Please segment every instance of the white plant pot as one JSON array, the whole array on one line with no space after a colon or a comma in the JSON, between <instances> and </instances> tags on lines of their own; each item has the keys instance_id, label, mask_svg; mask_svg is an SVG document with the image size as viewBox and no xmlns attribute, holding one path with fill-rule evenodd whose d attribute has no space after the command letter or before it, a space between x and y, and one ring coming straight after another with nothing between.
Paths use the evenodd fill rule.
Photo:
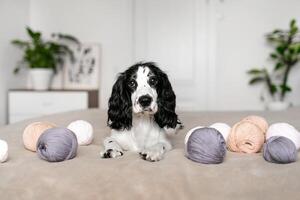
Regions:
<instances>
[{"instance_id":1,"label":"white plant pot","mask_svg":"<svg viewBox=\"0 0 300 200\"><path fill-rule=\"evenodd\" d=\"M267 109L273 111L277 111L286 110L289 106L290 104L288 102L282 101L272 101L267 104Z\"/></svg>"},{"instance_id":2,"label":"white plant pot","mask_svg":"<svg viewBox=\"0 0 300 200\"><path fill-rule=\"evenodd\" d=\"M52 69L34 68L35 69L30 69L29 73L32 85L32 88L35 90L48 90L53 77L53 71Z\"/></svg>"}]
</instances>

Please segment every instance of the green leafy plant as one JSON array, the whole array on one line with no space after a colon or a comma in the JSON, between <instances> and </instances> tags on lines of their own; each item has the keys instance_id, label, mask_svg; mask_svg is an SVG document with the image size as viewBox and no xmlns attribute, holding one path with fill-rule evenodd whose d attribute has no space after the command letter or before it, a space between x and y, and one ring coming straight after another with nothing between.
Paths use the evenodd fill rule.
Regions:
<instances>
[{"instance_id":1,"label":"green leafy plant","mask_svg":"<svg viewBox=\"0 0 300 200\"><path fill-rule=\"evenodd\" d=\"M24 52L22 60L19 62L14 70L14 73L18 73L21 67L38 68L42 68L51 69L55 72L61 67L62 67L65 61L66 57L69 57L71 61L75 60L72 50L64 43L69 43L69 44L73 43L79 45L80 43L78 39L72 36L58 33L52 34L52 38L56 40L44 41L40 32L34 31L28 27L26 29L27 33L30 38L30 41L26 41L17 39L12 41L12 44L22 49Z\"/></svg>"},{"instance_id":2,"label":"green leafy plant","mask_svg":"<svg viewBox=\"0 0 300 200\"><path fill-rule=\"evenodd\" d=\"M291 87L288 83L288 79L291 71L297 64L300 58L300 41L299 30L296 24L296 20L292 19L290 23L289 30L285 30L277 29L270 33L266 37L267 41L274 47L274 51L270 53L270 57L275 63L272 73L265 68L261 69L252 69L247 72L251 77L249 84L252 85L258 83L265 83L267 86L269 92L273 99L276 99L276 95L278 95L280 101L284 101L287 93L292 91Z\"/></svg>"}]
</instances>

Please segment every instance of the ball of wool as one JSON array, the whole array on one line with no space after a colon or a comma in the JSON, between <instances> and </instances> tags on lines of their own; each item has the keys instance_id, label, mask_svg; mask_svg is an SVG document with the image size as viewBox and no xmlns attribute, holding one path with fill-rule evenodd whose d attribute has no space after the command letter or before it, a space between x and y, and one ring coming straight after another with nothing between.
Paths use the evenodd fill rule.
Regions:
<instances>
[{"instance_id":1,"label":"ball of wool","mask_svg":"<svg viewBox=\"0 0 300 200\"><path fill-rule=\"evenodd\" d=\"M6 161L8 157L8 146L6 141L2 140L0 140L0 161L1 163Z\"/></svg>"},{"instance_id":2,"label":"ball of wool","mask_svg":"<svg viewBox=\"0 0 300 200\"><path fill-rule=\"evenodd\" d=\"M254 123L255 124L260 127L263 132L266 133L269 125L268 125L267 121L262 117L253 115L252 116L248 116L243 119L242 121L250 121Z\"/></svg>"},{"instance_id":3,"label":"ball of wool","mask_svg":"<svg viewBox=\"0 0 300 200\"><path fill-rule=\"evenodd\" d=\"M193 161L205 164L217 164L223 162L226 152L226 143L221 133L215 129L213 128L198 128L193 131L188 139L186 146L186 156Z\"/></svg>"},{"instance_id":4,"label":"ball of wool","mask_svg":"<svg viewBox=\"0 0 300 200\"><path fill-rule=\"evenodd\" d=\"M83 120L79 120L72 122L68 125L68 129L69 129L74 132L77 138L79 146L80 145L88 145L92 142L93 138L93 129L92 125L88 122Z\"/></svg>"},{"instance_id":5,"label":"ball of wool","mask_svg":"<svg viewBox=\"0 0 300 200\"><path fill-rule=\"evenodd\" d=\"M274 163L283 164L294 162L297 160L297 150L295 144L289 139L285 137L279 136L273 136L268 139L265 144L263 148L263 156L266 161Z\"/></svg>"},{"instance_id":6,"label":"ball of wool","mask_svg":"<svg viewBox=\"0 0 300 200\"><path fill-rule=\"evenodd\" d=\"M213 124L209 127L214 128L219 131L222 135L224 138L226 142L228 138L228 136L230 132L231 127L228 124L224 123L215 123Z\"/></svg>"},{"instance_id":7,"label":"ball of wool","mask_svg":"<svg viewBox=\"0 0 300 200\"><path fill-rule=\"evenodd\" d=\"M283 136L291 140L295 145L297 150L300 148L300 134L298 130L297 130L291 125L287 123L275 123L270 126L266 134L266 139L268 139L274 136Z\"/></svg>"},{"instance_id":8,"label":"ball of wool","mask_svg":"<svg viewBox=\"0 0 300 200\"><path fill-rule=\"evenodd\" d=\"M31 151L36 151L36 146L38 139L43 132L48 129L56 127L55 126L55 125L51 123L47 122L37 122L29 124L24 130L23 133L23 141L25 148Z\"/></svg>"},{"instance_id":9,"label":"ball of wool","mask_svg":"<svg viewBox=\"0 0 300 200\"><path fill-rule=\"evenodd\" d=\"M51 162L58 162L74 158L76 156L77 152L78 144L76 136L72 131L66 128L53 128L46 130L39 138L37 144L37 152L39 157L44 160Z\"/></svg>"},{"instance_id":10,"label":"ball of wool","mask_svg":"<svg viewBox=\"0 0 300 200\"><path fill-rule=\"evenodd\" d=\"M260 151L264 143L265 139L265 135L263 130L257 125L251 121L249 120L242 120L234 125L231 130L229 135L227 143L228 149L234 152L251 153L255 153Z\"/></svg>"},{"instance_id":11,"label":"ball of wool","mask_svg":"<svg viewBox=\"0 0 300 200\"><path fill-rule=\"evenodd\" d=\"M203 126L199 126L195 127L189 130L186 135L184 141L185 145L186 145L189 138L193 132L197 129L204 128Z\"/></svg>"}]
</instances>

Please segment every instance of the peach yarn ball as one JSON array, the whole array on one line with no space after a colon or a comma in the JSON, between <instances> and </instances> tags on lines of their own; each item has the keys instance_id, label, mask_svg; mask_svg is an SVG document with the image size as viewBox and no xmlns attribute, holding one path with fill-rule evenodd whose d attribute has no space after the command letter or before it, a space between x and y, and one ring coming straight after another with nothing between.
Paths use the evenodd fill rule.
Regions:
<instances>
[{"instance_id":1,"label":"peach yarn ball","mask_svg":"<svg viewBox=\"0 0 300 200\"><path fill-rule=\"evenodd\" d=\"M23 136L23 141L25 148L31 151L33 151L35 152L37 148L36 147L37 142L40 136L45 130L56 127L57 126L53 124L48 122L36 122L30 124L24 129Z\"/></svg>"},{"instance_id":2,"label":"peach yarn ball","mask_svg":"<svg viewBox=\"0 0 300 200\"><path fill-rule=\"evenodd\" d=\"M232 128L229 135L228 140L228 149L234 152L249 153L255 153L259 152L262 148L265 140L265 136L268 126L268 125L265 119L261 117L257 116L250 116L245 118L241 121L235 124Z\"/></svg>"},{"instance_id":3,"label":"peach yarn ball","mask_svg":"<svg viewBox=\"0 0 300 200\"><path fill-rule=\"evenodd\" d=\"M267 122L263 117L257 116L252 115L252 116L245 117L242 121L251 121L261 128L261 129L265 134L267 131L269 126Z\"/></svg>"}]
</instances>

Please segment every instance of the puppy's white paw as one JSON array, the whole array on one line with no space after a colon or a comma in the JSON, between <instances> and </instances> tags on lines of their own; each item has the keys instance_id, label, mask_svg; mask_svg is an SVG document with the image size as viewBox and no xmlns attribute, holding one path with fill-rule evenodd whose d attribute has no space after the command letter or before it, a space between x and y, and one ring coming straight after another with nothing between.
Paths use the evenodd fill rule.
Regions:
<instances>
[{"instance_id":1,"label":"puppy's white paw","mask_svg":"<svg viewBox=\"0 0 300 200\"><path fill-rule=\"evenodd\" d=\"M123 156L123 152L121 150L113 149L108 149L104 151L101 151L100 154L101 158L116 158L122 156Z\"/></svg>"},{"instance_id":2,"label":"puppy's white paw","mask_svg":"<svg viewBox=\"0 0 300 200\"><path fill-rule=\"evenodd\" d=\"M167 135L172 135L177 133L177 129L176 128L174 129L175 128L170 128L164 127L164 130Z\"/></svg>"},{"instance_id":3,"label":"puppy's white paw","mask_svg":"<svg viewBox=\"0 0 300 200\"><path fill-rule=\"evenodd\" d=\"M165 150L163 146L163 148L159 147L152 147L147 149L146 149L140 152L140 155L142 159L153 162L158 161L160 161L163 157Z\"/></svg>"}]
</instances>

